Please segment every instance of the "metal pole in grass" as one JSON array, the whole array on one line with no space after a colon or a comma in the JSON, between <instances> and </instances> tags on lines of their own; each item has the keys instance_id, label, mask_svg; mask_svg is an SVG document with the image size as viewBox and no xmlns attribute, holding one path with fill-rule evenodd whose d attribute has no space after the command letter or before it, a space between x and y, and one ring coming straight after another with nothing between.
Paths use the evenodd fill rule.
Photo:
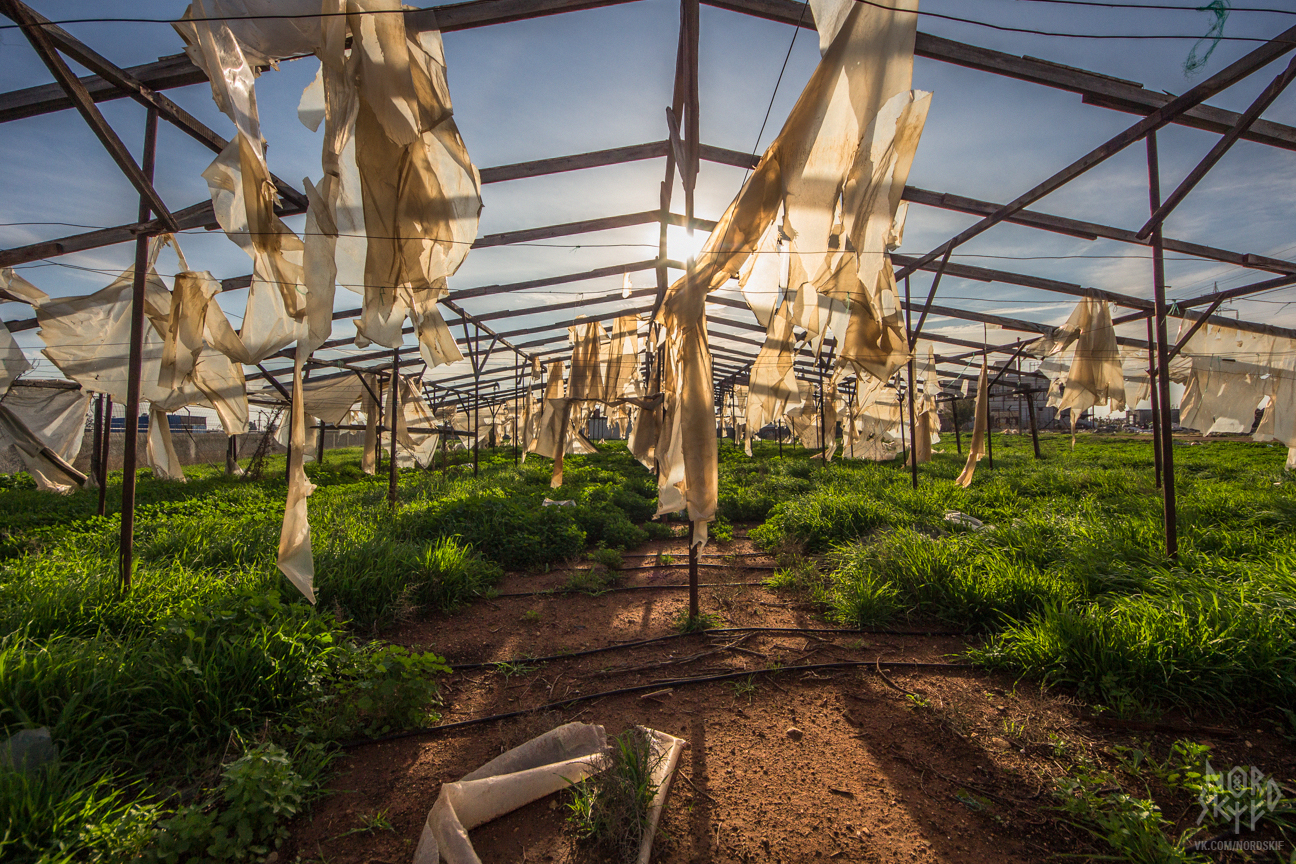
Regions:
<instances>
[{"instance_id":1,"label":"metal pole in grass","mask_svg":"<svg viewBox=\"0 0 1296 864\"><path fill-rule=\"evenodd\" d=\"M959 424L958 409L957 411L958 398L956 397L950 401L951 408L952 420L954 427L956 442L957 453L961 456L962 452L961 447L961 432Z\"/></svg>"},{"instance_id":2,"label":"metal pole in grass","mask_svg":"<svg viewBox=\"0 0 1296 864\"><path fill-rule=\"evenodd\" d=\"M133 275L124 451L123 456L122 508L119 550L120 585L124 592L130 589L133 560L133 540L138 434L138 422L143 359L145 287L148 265L149 236L142 233L136 237L135 261ZM158 110L150 106L147 111L141 169L144 177L151 185L156 153ZM138 222L142 223L148 220L152 211L149 198L142 193L139 200Z\"/></svg>"},{"instance_id":3,"label":"metal pole in grass","mask_svg":"<svg viewBox=\"0 0 1296 864\"><path fill-rule=\"evenodd\" d=\"M736 376L731 386L731 422L733 429L733 440L736 448L738 441L738 434L736 416Z\"/></svg>"},{"instance_id":4,"label":"metal pole in grass","mask_svg":"<svg viewBox=\"0 0 1296 864\"><path fill-rule=\"evenodd\" d=\"M1160 408L1159 387L1156 377L1156 362L1155 358L1156 344L1153 317L1149 316L1147 320L1147 329L1150 401L1152 417L1153 439L1153 448L1156 489L1162 489L1163 464L1160 433L1161 412Z\"/></svg>"},{"instance_id":5,"label":"metal pole in grass","mask_svg":"<svg viewBox=\"0 0 1296 864\"><path fill-rule=\"evenodd\" d=\"M828 447L826 424L826 391L824 386L823 361L821 360L816 363L818 371L819 385L819 422L820 440L823 457L823 465L827 465Z\"/></svg>"},{"instance_id":6,"label":"metal pole in grass","mask_svg":"<svg viewBox=\"0 0 1296 864\"><path fill-rule=\"evenodd\" d=\"M478 354L480 343L480 329L478 329L473 347L471 358L474 379L473 414L474 412L473 433L473 471L474 477L478 476L479 470L479 447L478 443L480 435L479 423L480 419L480 361Z\"/></svg>"},{"instance_id":7,"label":"metal pole in grass","mask_svg":"<svg viewBox=\"0 0 1296 864\"><path fill-rule=\"evenodd\" d=\"M95 478L96 482L100 481L103 445L102 447L103 394L99 394L95 400L94 416L92 421L93 425L92 449L91 458L90 475ZM99 499L102 500L102 492Z\"/></svg>"},{"instance_id":8,"label":"metal pole in grass","mask_svg":"<svg viewBox=\"0 0 1296 864\"><path fill-rule=\"evenodd\" d=\"M915 362L914 358L915 340L912 335L910 293L910 281L907 275L904 280L905 298L905 324L909 358L907 366L908 376L907 384L908 392L908 405L910 428L909 460L911 468L912 489L918 489L918 470L916 454L917 431L916 424L915 389Z\"/></svg>"},{"instance_id":9,"label":"metal pole in grass","mask_svg":"<svg viewBox=\"0 0 1296 864\"><path fill-rule=\"evenodd\" d=\"M1025 388L1026 402L1029 420L1035 459L1041 459L1042 457L1039 443L1038 432L1038 427L1035 404L1033 396L1036 391L1031 388Z\"/></svg>"},{"instance_id":10,"label":"metal pole in grass","mask_svg":"<svg viewBox=\"0 0 1296 864\"><path fill-rule=\"evenodd\" d=\"M909 460L911 468L911 474L912 488L918 489L918 465L916 456L917 436L915 399L915 362L911 353L908 363L908 408L910 428L910 445Z\"/></svg>"},{"instance_id":11,"label":"metal pole in grass","mask_svg":"<svg viewBox=\"0 0 1296 864\"><path fill-rule=\"evenodd\" d=\"M994 468L993 445L991 432L993 415L992 410L992 397L988 387L987 396L987 401L986 424L985 434L988 465L989 470ZM988 351L986 329L983 324L983 366L988 363Z\"/></svg>"},{"instance_id":12,"label":"metal pole in grass","mask_svg":"<svg viewBox=\"0 0 1296 864\"><path fill-rule=\"evenodd\" d=\"M106 511L106 490L111 452L110 439L112 423L113 401L111 395L106 395L105 400L102 452L100 463L101 474L99 478L100 484L97 514L103 516Z\"/></svg>"},{"instance_id":13,"label":"metal pole in grass","mask_svg":"<svg viewBox=\"0 0 1296 864\"><path fill-rule=\"evenodd\" d=\"M1166 557L1173 559L1177 558L1177 533L1173 454L1172 421L1167 343L1167 317L1163 245L1161 228L1159 222L1152 232L1151 241L1153 254L1154 296L1156 323L1157 379L1161 415L1159 433L1161 441L1163 508L1163 521ZM1147 135L1147 149L1150 205L1153 214L1160 208L1159 165L1155 131Z\"/></svg>"},{"instance_id":14,"label":"metal pole in grass","mask_svg":"<svg viewBox=\"0 0 1296 864\"><path fill-rule=\"evenodd\" d=\"M325 438L326 428L325 421L321 419L319 422L318 431L317 454L317 464L321 466L324 464L325 454Z\"/></svg>"},{"instance_id":15,"label":"metal pole in grass","mask_svg":"<svg viewBox=\"0 0 1296 864\"><path fill-rule=\"evenodd\" d=\"M696 622L700 614L698 592L699 583L698 576L698 548L694 543L695 529L691 514L686 510L686 518L689 518L688 540L689 546L689 619L690 623Z\"/></svg>"},{"instance_id":16,"label":"metal pole in grass","mask_svg":"<svg viewBox=\"0 0 1296 864\"><path fill-rule=\"evenodd\" d=\"M393 511L397 506L398 470L396 449L397 445L397 420L400 407L399 386L399 366L400 348L395 348L393 352L389 402L390 408L390 434L391 438L388 470L389 474L388 502Z\"/></svg>"},{"instance_id":17,"label":"metal pole in grass","mask_svg":"<svg viewBox=\"0 0 1296 864\"><path fill-rule=\"evenodd\" d=\"M905 463L904 461L908 458L907 446L908 440L907 433L905 428L904 411L904 397L900 387L900 380L898 372L895 379L901 436L900 435L902 467Z\"/></svg>"},{"instance_id":18,"label":"metal pole in grass","mask_svg":"<svg viewBox=\"0 0 1296 864\"><path fill-rule=\"evenodd\" d=\"M375 384L377 388L377 397L374 406L379 418L374 444L375 475L382 470L382 454L381 437L384 430L383 415L383 390L384 384L380 376L375 375Z\"/></svg>"},{"instance_id":19,"label":"metal pole in grass","mask_svg":"<svg viewBox=\"0 0 1296 864\"><path fill-rule=\"evenodd\" d=\"M991 432L993 427L993 415L988 406L986 421L986 445L988 464L989 469L994 469L993 441Z\"/></svg>"},{"instance_id":20,"label":"metal pole in grass","mask_svg":"<svg viewBox=\"0 0 1296 864\"><path fill-rule=\"evenodd\" d=\"M518 421L520 409L519 395L521 390L522 370L525 364L525 355L518 355L522 362L519 366L515 382L514 408L513 415L513 446L516 468L519 464L518 427Z\"/></svg>"}]
</instances>

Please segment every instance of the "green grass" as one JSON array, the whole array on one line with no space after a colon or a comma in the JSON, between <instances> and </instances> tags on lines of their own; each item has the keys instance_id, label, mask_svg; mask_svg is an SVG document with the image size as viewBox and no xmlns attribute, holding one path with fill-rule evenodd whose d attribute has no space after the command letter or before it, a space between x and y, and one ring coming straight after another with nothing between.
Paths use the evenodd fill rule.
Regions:
<instances>
[{"instance_id":1,"label":"green grass","mask_svg":"<svg viewBox=\"0 0 1296 864\"><path fill-rule=\"evenodd\" d=\"M1164 559L1161 496L1154 487L1149 440L1082 435L1073 452L1065 436L1044 436L1045 460L1034 460L1027 442L998 438L995 470L983 460L969 489L953 485L963 460L951 453L937 454L915 491L898 464L834 463L826 468L808 463L803 450L789 450L787 458L750 462L728 472L748 478L746 488L722 482L721 510L747 508L804 475L814 486L775 505L751 536L767 548L826 556L826 574L805 566L781 572L773 583L803 588L837 622L866 627L917 614L989 636L986 646L972 655L979 662L1077 688L1085 697L1127 710L1166 704L1296 706L1296 483L1283 475L1284 449L1266 444L1217 441L1175 448L1180 556L1177 563ZM971 514L988 525L978 532L944 520L949 509Z\"/></svg>"},{"instance_id":2,"label":"green grass","mask_svg":"<svg viewBox=\"0 0 1296 864\"><path fill-rule=\"evenodd\" d=\"M189 466L186 484L159 482L142 471L137 498L136 561L131 592L121 594L117 571L119 516L95 517L96 492L81 491L64 497L37 492L24 474L2 478L0 517L0 730L49 726L62 756L58 766L27 781L0 783L0 820L13 828L0 834L0 859L20 861L123 860L179 830L176 790L209 787L255 741L282 744L294 773L316 784L328 763L327 743L435 722L441 659L372 640L385 628L427 611L452 612L489 593L506 568L542 568L573 557L596 543L607 557L647 536L632 520L645 521L655 510L652 477L621 448L607 447L603 453L568 460L565 487L551 491L547 463L514 468L511 450L484 451L476 479L459 452L446 472L402 471L400 477L401 511L394 517L384 503L388 479L361 474L358 450L330 451L325 466L307 466L317 490L309 500L318 606L309 606L275 569L285 490L282 457L269 460L261 482L229 479L215 466ZM181 819L189 832L230 821L231 806L215 796ZM118 511L119 477L110 479L109 513ZM544 497L576 500L576 507L542 507Z\"/></svg>"},{"instance_id":3,"label":"green grass","mask_svg":"<svg viewBox=\"0 0 1296 864\"><path fill-rule=\"evenodd\" d=\"M594 455L567 458L562 488L549 489L550 463L537 458L515 468L510 448L482 451L476 478L464 453L453 454L448 471L401 471L397 514L385 506L387 478L362 475L357 450L330 452L325 466L307 466L318 489L309 501L319 605L311 608L274 568L285 490L282 457L270 459L262 482L231 480L214 466L187 468L188 484L156 482L144 471L139 487L134 585L126 596L117 588L118 516L95 517L95 492L58 496L37 492L23 474L0 480L0 729L49 726L62 754L59 764L30 777L0 777L0 859L27 862L129 859L158 840L159 823L192 831L234 822L219 779L256 747L279 745L288 771L314 789L328 766L331 742L423 724L435 719L442 659L392 646L377 638L385 629L420 614L453 612L489 595L504 570L541 570L588 555L608 569L571 589L600 590L614 579L620 551L673 530L655 521L655 480L620 444L606 444ZM1176 447L1181 555L1176 563L1161 556L1161 498L1153 486L1149 440L1100 436L1044 437L1045 461L1033 460L1028 442L996 436L996 468L983 461L969 490L953 485L963 459L938 452L915 491L898 463L814 462L803 449L759 443L753 460L721 441L718 538L734 522L750 526L753 541L784 556L770 584L804 591L834 623L872 627L916 616L982 636L975 662L1077 689L1082 697L1130 714L1172 705L1296 709L1296 483L1283 476L1283 448L1237 441ZM952 509L974 516L988 527L974 531L943 518ZM111 483L108 500L113 513L119 485ZM545 497L574 505L543 507Z\"/></svg>"}]
</instances>

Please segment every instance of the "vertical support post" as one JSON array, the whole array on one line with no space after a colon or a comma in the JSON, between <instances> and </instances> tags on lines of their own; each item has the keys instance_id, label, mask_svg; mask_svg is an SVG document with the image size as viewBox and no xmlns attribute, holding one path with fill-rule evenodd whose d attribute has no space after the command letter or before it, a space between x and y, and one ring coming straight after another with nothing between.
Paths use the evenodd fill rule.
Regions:
<instances>
[{"instance_id":1,"label":"vertical support post","mask_svg":"<svg viewBox=\"0 0 1296 864\"><path fill-rule=\"evenodd\" d=\"M381 435L384 430L384 423L380 421L377 429L378 433L375 437L374 447L375 465L375 474L382 470L382 456ZM384 412L382 406L383 384L381 378L375 376L375 384L377 388L377 398L375 406L381 419Z\"/></svg>"},{"instance_id":2,"label":"vertical support post","mask_svg":"<svg viewBox=\"0 0 1296 864\"><path fill-rule=\"evenodd\" d=\"M317 456L316 459L318 465L323 466L325 457L325 442L326 426L324 420L320 419L318 427Z\"/></svg>"},{"instance_id":3,"label":"vertical support post","mask_svg":"<svg viewBox=\"0 0 1296 864\"><path fill-rule=\"evenodd\" d=\"M902 467L904 464L904 460L908 458L908 433L906 432L904 416L904 398L899 387L899 376L897 372L895 380L897 395L897 403L900 416L901 436L901 451Z\"/></svg>"},{"instance_id":4,"label":"vertical support post","mask_svg":"<svg viewBox=\"0 0 1296 864\"><path fill-rule=\"evenodd\" d=\"M989 470L994 468L993 442L992 437L993 417L988 403L987 409L986 426L985 434L988 464ZM989 394L987 394L989 403Z\"/></svg>"},{"instance_id":5,"label":"vertical support post","mask_svg":"<svg viewBox=\"0 0 1296 864\"><path fill-rule=\"evenodd\" d=\"M918 468L916 447L917 443L916 411L915 400L915 362L911 353L908 363L908 409L910 428L910 447L909 460L911 468L911 480L913 489L918 489Z\"/></svg>"},{"instance_id":6,"label":"vertical support post","mask_svg":"<svg viewBox=\"0 0 1296 864\"><path fill-rule=\"evenodd\" d=\"M736 377L731 387L731 423L733 430L733 440L736 448L738 441L738 434L736 416Z\"/></svg>"},{"instance_id":7,"label":"vertical support post","mask_svg":"<svg viewBox=\"0 0 1296 864\"><path fill-rule=\"evenodd\" d=\"M399 368L400 348L393 349L389 399L390 413L390 448L388 472L389 485L388 490L388 502L391 509L396 510L398 503L398 479L397 446L398 412L400 408L399 385Z\"/></svg>"},{"instance_id":8,"label":"vertical support post","mask_svg":"<svg viewBox=\"0 0 1296 864\"><path fill-rule=\"evenodd\" d=\"M130 329L130 341L123 462L122 509L119 549L120 584L123 591L130 590L133 561L133 539L138 433L145 319L145 279L147 274L149 237L142 234L136 238ZM141 171L148 182L152 182L155 161L158 117L157 109L152 107L147 110ZM151 210L149 199L141 193L137 221L144 222L150 218Z\"/></svg>"},{"instance_id":9,"label":"vertical support post","mask_svg":"<svg viewBox=\"0 0 1296 864\"><path fill-rule=\"evenodd\" d=\"M236 473L238 456L238 443L236 435L229 435L227 442L226 467L226 472L227 476L232 476Z\"/></svg>"},{"instance_id":10,"label":"vertical support post","mask_svg":"<svg viewBox=\"0 0 1296 864\"><path fill-rule=\"evenodd\" d=\"M102 445L102 432L103 404L104 398L103 394L98 394L95 398L94 416L92 421L93 425L91 460L90 461L90 474L98 484L101 475Z\"/></svg>"},{"instance_id":11,"label":"vertical support post","mask_svg":"<svg viewBox=\"0 0 1296 864\"><path fill-rule=\"evenodd\" d=\"M823 463L826 467L828 450L826 418L826 390L824 385L823 364L821 360L816 362L819 381L819 424L821 451L824 457Z\"/></svg>"},{"instance_id":12,"label":"vertical support post","mask_svg":"<svg viewBox=\"0 0 1296 864\"><path fill-rule=\"evenodd\" d=\"M698 548L694 543L694 523L690 518L688 532L689 554L689 622L696 622L700 615L698 592L699 588L698 569Z\"/></svg>"},{"instance_id":13,"label":"vertical support post","mask_svg":"<svg viewBox=\"0 0 1296 864\"><path fill-rule=\"evenodd\" d=\"M961 433L957 408L958 400L956 396L951 402L951 411L956 440L956 447L958 455L962 456L961 443Z\"/></svg>"},{"instance_id":14,"label":"vertical support post","mask_svg":"<svg viewBox=\"0 0 1296 864\"><path fill-rule=\"evenodd\" d=\"M1016 358L1016 384L1018 396L1018 401L1017 430L1020 435L1023 427L1022 414L1023 388L1021 370L1021 349L1018 347ZM1015 341L1020 344L1020 337Z\"/></svg>"},{"instance_id":15,"label":"vertical support post","mask_svg":"<svg viewBox=\"0 0 1296 864\"><path fill-rule=\"evenodd\" d=\"M291 430L291 419L293 407L293 402L289 398L285 422L288 426L288 432L285 437L286 441L285 464L285 483L291 483L291 459L293 448ZM303 455L303 465L304 463L304 453Z\"/></svg>"},{"instance_id":16,"label":"vertical support post","mask_svg":"<svg viewBox=\"0 0 1296 864\"><path fill-rule=\"evenodd\" d=\"M480 374L475 370L474 373L474 398L473 409L474 413L473 434L473 469L474 477L478 476L479 470L479 439L480 431L479 427L480 417Z\"/></svg>"},{"instance_id":17,"label":"vertical support post","mask_svg":"<svg viewBox=\"0 0 1296 864\"><path fill-rule=\"evenodd\" d=\"M1033 398L1035 390L1030 388L1025 388L1026 403L1035 459L1042 459L1038 435L1038 428L1035 403Z\"/></svg>"},{"instance_id":18,"label":"vertical support post","mask_svg":"<svg viewBox=\"0 0 1296 864\"><path fill-rule=\"evenodd\" d=\"M112 412L113 404L111 395L106 395L105 400L103 430L102 451L100 460L99 493L97 515L106 515L106 489L111 453L111 440Z\"/></svg>"},{"instance_id":19,"label":"vertical support post","mask_svg":"<svg viewBox=\"0 0 1296 864\"><path fill-rule=\"evenodd\" d=\"M917 435L915 398L916 398L914 353L915 349L915 340L912 334L910 284L910 280L907 275L904 280L906 341L909 351L909 358L907 366L908 374L908 407L910 427L910 435L909 460L911 467L912 488L918 489L918 474L916 444Z\"/></svg>"},{"instance_id":20,"label":"vertical support post","mask_svg":"<svg viewBox=\"0 0 1296 864\"><path fill-rule=\"evenodd\" d=\"M1156 345L1154 316L1149 316L1147 322L1149 389L1149 395L1152 414L1155 479L1157 489L1162 489L1163 467L1160 432L1161 418L1159 391L1159 384L1156 371Z\"/></svg>"},{"instance_id":21,"label":"vertical support post","mask_svg":"<svg viewBox=\"0 0 1296 864\"><path fill-rule=\"evenodd\" d=\"M687 80L685 94L685 146L688 156L689 164L683 167L687 181L683 184L685 194L686 228L690 241L690 263L694 257L691 252L691 243L693 232L695 185L699 167L700 144L699 101L699 0L682 0L682 16L684 25L685 61Z\"/></svg>"},{"instance_id":22,"label":"vertical support post","mask_svg":"<svg viewBox=\"0 0 1296 864\"><path fill-rule=\"evenodd\" d=\"M520 404L519 395L521 392L523 373L523 368L525 364L525 356L519 355L522 362L519 366L518 372L515 382L514 409L513 414L513 445L515 461L515 468L520 464L519 457L520 452L518 440L519 432L519 424Z\"/></svg>"},{"instance_id":23,"label":"vertical support post","mask_svg":"<svg viewBox=\"0 0 1296 864\"><path fill-rule=\"evenodd\" d=\"M1172 419L1167 348L1167 313L1165 291L1164 254L1161 227L1159 223L1152 232L1155 316L1156 320L1157 383L1161 413L1159 433L1161 445L1163 492L1163 519L1166 557L1177 560L1177 531L1173 455ZM1147 139L1150 211L1154 213L1160 208L1159 165L1155 132L1150 132Z\"/></svg>"}]
</instances>

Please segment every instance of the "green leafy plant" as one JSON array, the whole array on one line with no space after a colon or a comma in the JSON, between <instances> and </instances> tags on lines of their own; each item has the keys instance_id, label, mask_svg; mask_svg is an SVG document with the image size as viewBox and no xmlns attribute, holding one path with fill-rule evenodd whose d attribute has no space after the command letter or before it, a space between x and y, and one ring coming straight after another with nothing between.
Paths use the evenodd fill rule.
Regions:
<instances>
[{"instance_id":1,"label":"green leafy plant","mask_svg":"<svg viewBox=\"0 0 1296 864\"><path fill-rule=\"evenodd\" d=\"M1119 790L1110 777L1097 773L1082 771L1079 775L1060 778L1055 789L1055 796L1062 811L1077 825L1105 844L1115 858L1137 864L1203 864L1208 860L1187 848L1197 829L1191 829L1172 839L1165 832L1173 827L1152 800L1133 797Z\"/></svg>"},{"instance_id":2,"label":"green leafy plant","mask_svg":"<svg viewBox=\"0 0 1296 864\"><path fill-rule=\"evenodd\" d=\"M1155 775L1170 789L1184 789L1195 793L1200 791L1205 775L1210 746L1185 739L1179 739L1172 744L1167 759L1159 764L1152 760L1148 761Z\"/></svg>"},{"instance_id":3,"label":"green leafy plant","mask_svg":"<svg viewBox=\"0 0 1296 864\"><path fill-rule=\"evenodd\" d=\"M150 860L167 864L239 861L263 861L289 834L282 823L297 813L309 783L293 771L288 755L276 745L266 744L255 748L225 767L215 801L181 807L173 816L160 823L158 835L148 854Z\"/></svg>"},{"instance_id":4,"label":"green leafy plant","mask_svg":"<svg viewBox=\"0 0 1296 864\"><path fill-rule=\"evenodd\" d=\"M1113 745L1112 752L1120 768L1126 773L1135 777L1140 776L1146 762L1150 765L1149 752L1149 745L1145 744L1134 746Z\"/></svg>"}]
</instances>

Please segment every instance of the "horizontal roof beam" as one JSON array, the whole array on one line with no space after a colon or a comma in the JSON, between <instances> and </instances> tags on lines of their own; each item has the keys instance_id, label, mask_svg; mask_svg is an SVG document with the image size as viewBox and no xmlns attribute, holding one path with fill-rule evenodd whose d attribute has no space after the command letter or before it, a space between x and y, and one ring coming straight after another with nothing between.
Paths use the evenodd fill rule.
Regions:
<instances>
[{"instance_id":1,"label":"horizontal roof beam","mask_svg":"<svg viewBox=\"0 0 1296 864\"><path fill-rule=\"evenodd\" d=\"M1133 231L1023 209L1008 217L1005 221L1012 223L1088 240L1103 238L1149 248L1150 241L1140 240ZM1254 269L1259 269L1284 274L1296 274L1296 263L1249 253L1238 253L1209 246L1165 238L1163 244L1166 250ZM1003 205L951 194L935 192L908 186L903 191L904 200L936 208L982 216L997 212Z\"/></svg>"},{"instance_id":2,"label":"horizontal roof beam","mask_svg":"<svg viewBox=\"0 0 1296 864\"><path fill-rule=\"evenodd\" d=\"M918 32L914 49L917 56L1075 93L1086 103L1128 113L1147 115L1164 106L1175 97L1145 88L1138 83L1030 57L1017 56ZM449 32L615 5L629 0L472 0L466 2L407 12L407 25L415 29L438 29ZM71 101L55 83L0 94L0 123L71 108ZM182 53L123 70L154 91L202 83L207 76ZM788 0L704 0L708 5L808 29L815 28L812 12L804 4ZM1173 122L1222 134L1237 123L1238 113L1198 104ZM1243 137L1256 142L1296 151L1296 128L1262 120L1255 123ZM81 79L94 101L107 101L129 95L96 74Z\"/></svg>"}]
</instances>

